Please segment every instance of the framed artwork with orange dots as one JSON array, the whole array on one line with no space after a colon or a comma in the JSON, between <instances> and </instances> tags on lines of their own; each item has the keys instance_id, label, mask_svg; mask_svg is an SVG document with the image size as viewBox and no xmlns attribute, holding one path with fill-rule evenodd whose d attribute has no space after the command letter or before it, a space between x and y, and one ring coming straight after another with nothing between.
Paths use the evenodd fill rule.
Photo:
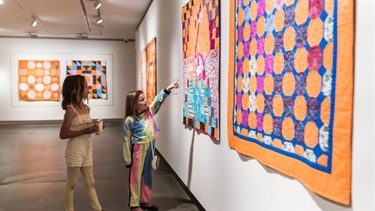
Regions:
<instances>
[{"instance_id":1,"label":"framed artwork with orange dots","mask_svg":"<svg viewBox=\"0 0 375 211\"><path fill-rule=\"evenodd\" d=\"M60 101L60 62L57 60L18 60L18 90L19 100L24 101Z\"/></svg>"},{"instance_id":2,"label":"framed artwork with orange dots","mask_svg":"<svg viewBox=\"0 0 375 211\"><path fill-rule=\"evenodd\" d=\"M228 78L228 145L240 153L253 157L263 164L298 180L308 188L319 195L342 205L350 205L351 199L351 138L353 102L354 1L322 0L230 0L230 37Z\"/></svg>"}]
</instances>

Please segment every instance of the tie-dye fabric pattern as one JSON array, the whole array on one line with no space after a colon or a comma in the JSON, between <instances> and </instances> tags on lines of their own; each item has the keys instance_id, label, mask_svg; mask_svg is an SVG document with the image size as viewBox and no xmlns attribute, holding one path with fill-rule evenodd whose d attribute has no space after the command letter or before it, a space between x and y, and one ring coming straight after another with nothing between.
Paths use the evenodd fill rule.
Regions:
<instances>
[{"instance_id":1,"label":"tie-dye fabric pattern","mask_svg":"<svg viewBox=\"0 0 375 211\"><path fill-rule=\"evenodd\" d=\"M155 98L153 102L149 106L147 110L141 114L137 116L137 120L130 116L125 119L123 128L124 132L124 139L123 148L124 158L127 164L131 164L130 151L130 144L139 144L146 143L150 142L155 139L159 131L154 121L154 115L159 111L160 107L165 100L168 95L162 90Z\"/></svg>"},{"instance_id":2,"label":"tie-dye fabric pattern","mask_svg":"<svg viewBox=\"0 0 375 211\"><path fill-rule=\"evenodd\" d=\"M152 196L152 186L153 182L152 177L152 169L151 165L152 157L151 142L144 144L134 144L132 151L132 166L130 170L129 183L129 206L132 207L139 206L140 203L150 203Z\"/></svg>"},{"instance_id":3,"label":"tie-dye fabric pattern","mask_svg":"<svg viewBox=\"0 0 375 211\"><path fill-rule=\"evenodd\" d=\"M154 115L159 111L160 107L167 97L168 95L162 90L148 107L148 109L140 114L135 118L128 116L124 121L123 132L124 130L123 154L126 165L131 165L129 180L129 206L134 207L138 206L142 203L150 203L152 194L152 152L151 147L155 147L155 140L159 131L154 120Z\"/></svg>"}]
</instances>

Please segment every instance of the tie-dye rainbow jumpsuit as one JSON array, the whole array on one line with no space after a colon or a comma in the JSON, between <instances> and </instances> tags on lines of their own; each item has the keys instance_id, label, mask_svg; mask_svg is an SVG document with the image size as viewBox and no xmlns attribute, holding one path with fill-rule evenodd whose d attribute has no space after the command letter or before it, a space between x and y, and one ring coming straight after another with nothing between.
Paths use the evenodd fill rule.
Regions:
<instances>
[{"instance_id":1,"label":"tie-dye rainbow jumpsuit","mask_svg":"<svg viewBox=\"0 0 375 211\"><path fill-rule=\"evenodd\" d=\"M124 120L124 127L123 125L124 134L123 153L126 165L131 165L129 179L129 197L128 206L133 207L140 206L140 203L151 203L152 193L152 147L155 147L155 139L159 131L154 121L154 116L158 111L160 107L168 95L163 89L155 98L145 111L137 115L137 119L129 116Z\"/></svg>"}]
</instances>

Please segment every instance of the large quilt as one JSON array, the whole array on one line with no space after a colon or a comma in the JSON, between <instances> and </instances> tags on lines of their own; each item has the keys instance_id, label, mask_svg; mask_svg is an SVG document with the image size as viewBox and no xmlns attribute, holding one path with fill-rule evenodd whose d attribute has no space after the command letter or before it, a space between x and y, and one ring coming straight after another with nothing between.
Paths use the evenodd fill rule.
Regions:
<instances>
[{"instance_id":1,"label":"large quilt","mask_svg":"<svg viewBox=\"0 0 375 211\"><path fill-rule=\"evenodd\" d=\"M147 59L146 48L141 52L140 57L140 88L146 95L147 93ZM148 103L150 103L149 100Z\"/></svg>"},{"instance_id":2,"label":"large quilt","mask_svg":"<svg viewBox=\"0 0 375 211\"><path fill-rule=\"evenodd\" d=\"M19 99L25 101L56 101L60 100L60 62L57 60L18 60L18 89Z\"/></svg>"},{"instance_id":3,"label":"large quilt","mask_svg":"<svg viewBox=\"0 0 375 211\"><path fill-rule=\"evenodd\" d=\"M353 93L353 61L354 1L319 0L231 0L230 42L228 104L228 145L241 153L255 158L262 163L302 182L305 186L323 197L344 205L349 205L351 200L351 140Z\"/></svg>"},{"instance_id":4,"label":"large quilt","mask_svg":"<svg viewBox=\"0 0 375 211\"><path fill-rule=\"evenodd\" d=\"M68 60L66 65L67 69L67 76L72 75L82 75L86 77L87 83L89 87L89 94L88 99L108 99L107 77L107 62L100 60Z\"/></svg>"},{"instance_id":5,"label":"large quilt","mask_svg":"<svg viewBox=\"0 0 375 211\"><path fill-rule=\"evenodd\" d=\"M194 128L208 135L214 139L219 140L219 76L220 74L219 59L220 29L219 0L190 0L182 9L182 24L183 46L183 57L184 61L183 74L183 81L182 79L184 97L183 124L189 127Z\"/></svg>"},{"instance_id":6,"label":"large quilt","mask_svg":"<svg viewBox=\"0 0 375 211\"><path fill-rule=\"evenodd\" d=\"M147 44L146 48L147 60L147 97L148 103L151 103L154 99L157 93L157 74L156 55L156 38L154 38Z\"/></svg>"},{"instance_id":7,"label":"large quilt","mask_svg":"<svg viewBox=\"0 0 375 211\"><path fill-rule=\"evenodd\" d=\"M145 93L147 100L149 104L153 101L157 93L157 80L156 47L156 37L154 37L147 45L140 55L140 82L141 90Z\"/></svg>"}]
</instances>

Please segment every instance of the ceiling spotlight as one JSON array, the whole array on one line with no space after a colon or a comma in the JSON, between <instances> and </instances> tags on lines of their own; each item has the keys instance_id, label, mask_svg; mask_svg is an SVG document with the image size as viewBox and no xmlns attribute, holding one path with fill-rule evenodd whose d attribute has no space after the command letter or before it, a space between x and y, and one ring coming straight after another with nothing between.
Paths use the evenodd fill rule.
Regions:
<instances>
[{"instance_id":1,"label":"ceiling spotlight","mask_svg":"<svg viewBox=\"0 0 375 211\"><path fill-rule=\"evenodd\" d=\"M0 0L0 4L3 4L5 2L2 0Z\"/></svg>"},{"instance_id":2,"label":"ceiling spotlight","mask_svg":"<svg viewBox=\"0 0 375 211\"><path fill-rule=\"evenodd\" d=\"M95 9L99 10L98 9L102 6L102 1L101 0L97 0L94 4Z\"/></svg>"},{"instance_id":3,"label":"ceiling spotlight","mask_svg":"<svg viewBox=\"0 0 375 211\"><path fill-rule=\"evenodd\" d=\"M32 27L36 27L38 23L36 19L33 19L33 20L31 24Z\"/></svg>"},{"instance_id":4,"label":"ceiling spotlight","mask_svg":"<svg viewBox=\"0 0 375 211\"><path fill-rule=\"evenodd\" d=\"M103 22L103 18L99 17L98 17L96 21L96 24L101 24Z\"/></svg>"}]
</instances>

